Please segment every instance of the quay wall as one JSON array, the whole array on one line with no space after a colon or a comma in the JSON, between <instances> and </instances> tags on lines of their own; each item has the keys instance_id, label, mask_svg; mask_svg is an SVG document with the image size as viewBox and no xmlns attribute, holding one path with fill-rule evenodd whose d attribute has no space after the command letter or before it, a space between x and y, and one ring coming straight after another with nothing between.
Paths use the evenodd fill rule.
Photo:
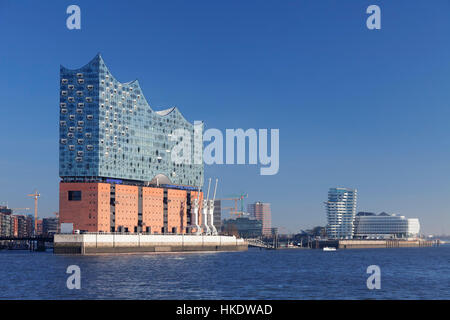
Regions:
<instances>
[{"instance_id":1,"label":"quay wall","mask_svg":"<svg viewBox=\"0 0 450 320\"><path fill-rule=\"evenodd\" d=\"M181 235L156 235L134 234L56 234L54 237L54 253L59 254L83 254L116 253L162 252L212 251L243 251L248 249L248 245L246 241L232 236Z\"/></svg>"},{"instance_id":2,"label":"quay wall","mask_svg":"<svg viewBox=\"0 0 450 320\"><path fill-rule=\"evenodd\" d=\"M391 239L393 240L330 240L316 241L314 244L314 248L318 249L322 249L324 247L334 247L340 249L347 249L370 248L392 248L415 247L431 247L437 244L433 241L417 239L411 240Z\"/></svg>"}]
</instances>

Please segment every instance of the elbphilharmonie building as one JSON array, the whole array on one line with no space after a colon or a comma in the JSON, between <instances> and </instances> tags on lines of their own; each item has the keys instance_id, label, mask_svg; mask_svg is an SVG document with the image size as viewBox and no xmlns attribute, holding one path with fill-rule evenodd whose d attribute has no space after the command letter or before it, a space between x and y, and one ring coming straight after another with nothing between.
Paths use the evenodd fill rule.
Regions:
<instances>
[{"instance_id":1,"label":"elbphilharmonie building","mask_svg":"<svg viewBox=\"0 0 450 320\"><path fill-rule=\"evenodd\" d=\"M186 163L174 163L171 159L171 150L179 141L172 141L171 136L174 130L186 130L192 134L192 142L194 135L194 125L186 120L176 107L158 111L152 110L141 89L138 80L122 83L115 79L105 64L101 56L97 55L94 59L84 66L77 69L60 68L60 167L59 173L64 182L88 178L98 179L107 178L114 178L141 181L151 181L159 175L164 175L173 184L199 186L203 184L202 149L191 144L191 160Z\"/></svg>"},{"instance_id":2,"label":"elbphilharmonie building","mask_svg":"<svg viewBox=\"0 0 450 320\"><path fill-rule=\"evenodd\" d=\"M203 172L201 124L196 125L186 120L176 107L156 111L151 108L137 80L129 82L120 82L111 74L99 53L83 67L72 69L60 66L59 137L60 215L61 223L73 223L75 229L95 232L100 231L108 232L113 231L161 233L189 233L191 202L193 198L202 196L200 189L203 184ZM175 147L184 148L184 161L174 161L172 154ZM174 134L180 130L188 133L184 137ZM200 143L195 143L195 136L199 134Z\"/></svg>"}]
</instances>

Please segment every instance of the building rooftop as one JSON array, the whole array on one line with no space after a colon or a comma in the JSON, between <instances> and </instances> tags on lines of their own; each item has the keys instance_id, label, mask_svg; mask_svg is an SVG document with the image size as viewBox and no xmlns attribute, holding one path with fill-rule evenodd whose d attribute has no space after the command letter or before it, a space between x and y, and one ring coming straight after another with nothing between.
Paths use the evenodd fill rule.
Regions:
<instances>
[{"instance_id":1,"label":"building rooftop","mask_svg":"<svg viewBox=\"0 0 450 320\"><path fill-rule=\"evenodd\" d=\"M190 141L192 146L195 142L179 137L181 131L190 139L194 134L194 125L185 119L176 106L157 111L153 110L145 97L138 80L120 82L110 72L101 55L97 54L91 61L82 67L75 69L60 66L60 176L65 181L70 182L80 178L99 179L118 179L145 183L153 181L164 176L166 183L185 186L203 186L203 144L193 150L184 162L175 162L171 153L175 146L183 147ZM198 126L203 126L201 121Z\"/></svg>"}]
</instances>

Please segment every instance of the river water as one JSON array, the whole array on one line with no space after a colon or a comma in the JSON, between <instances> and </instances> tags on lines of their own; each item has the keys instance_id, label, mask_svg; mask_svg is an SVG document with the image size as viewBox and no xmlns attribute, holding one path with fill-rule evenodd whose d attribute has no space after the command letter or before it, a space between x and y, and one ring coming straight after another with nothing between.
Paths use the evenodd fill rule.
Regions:
<instances>
[{"instance_id":1,"label":"river water","mask_svg":"<svg viewBox=\"0 0 450 320\"><path fill-rule=\"evenodd\" d=\"M367 249L341 250L328 252L307 249L269 250L251 249L245 252L139 254L88 256L54 255L51 250L44 253L23 251L0 251L0 299L450 299L450 246L445 245L440 247L423 248ZM366 283L368 276L367 267L371 265L378 265L381 271L381 289L369 290ZM81 286L80 290L67 288L66 282L69 275L65 272L70 265L79 265Z\"/></svg>"}]
</instances>

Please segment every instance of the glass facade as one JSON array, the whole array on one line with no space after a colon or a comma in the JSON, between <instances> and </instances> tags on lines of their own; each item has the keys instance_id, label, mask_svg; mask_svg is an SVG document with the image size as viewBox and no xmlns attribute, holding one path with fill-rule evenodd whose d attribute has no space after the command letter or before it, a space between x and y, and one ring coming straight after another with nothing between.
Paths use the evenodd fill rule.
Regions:
<instances>
[{"instance_id":1,"label":"glass facade","mask_svg":"<svg viewBox=\"0 0 450 320\"><path fill-rule=\"evenodd\" d=\"M262 221L245 217L240 217L235 219L227 219L223 221L224 227L224 231L227 233L233 233L234 230L240 237L247 238L255 238L259 237L263 235L263 225Z\"/></svg>"},{"instance_id":2,"label":"glass facade","mask_svg":"<svg viewBox=\"0 0 450 320\"><path fill-rule=\"evenodd\" d=\"M330 188L328 194L328 201L325 202L327 214L327 234L330 239L352 239L354 232L354 219L356 215L357 191L356 189L340 188Z\"/></svg>"},{"instance_id":3,"label":"glass facade","mask_svg":"<svg viewBox=\"0 0 450 320\"><path fill-rule=\"evenodd\" d=\"M378 215L365 213L358 213L355 220L355 238L401 238L414 237L418 236L420 229L420 224L418 218L405 218L405 216L390 215L385 213L382 213Z\"/></svg>"},{"instance_id":4,"label":"glass facade","mask_svg":"<svg viewBox=\"0 0 450 320\"><path fill-rule=\"evenodd\" d=\"M91 179L108 178L147 182L153 182L157 176L164 181L176 185L199 186L203 185L203 145L200 141L200 148L194 148L194 125L186 120L176 107L160 111L154 111L147 102L137 80L125 83L121 83L114 78L106 66L101 56L97 55L92 61L78 69L70 69L60 66L60 116L59 175L65 181L83 181ZM171 152L174 146L187 143L181 139L173 139L174 130L182 129L190 134L191 143L187 145L190 150L190 161L183 163L172 161Z\"/></svg>"}]
</instances>

